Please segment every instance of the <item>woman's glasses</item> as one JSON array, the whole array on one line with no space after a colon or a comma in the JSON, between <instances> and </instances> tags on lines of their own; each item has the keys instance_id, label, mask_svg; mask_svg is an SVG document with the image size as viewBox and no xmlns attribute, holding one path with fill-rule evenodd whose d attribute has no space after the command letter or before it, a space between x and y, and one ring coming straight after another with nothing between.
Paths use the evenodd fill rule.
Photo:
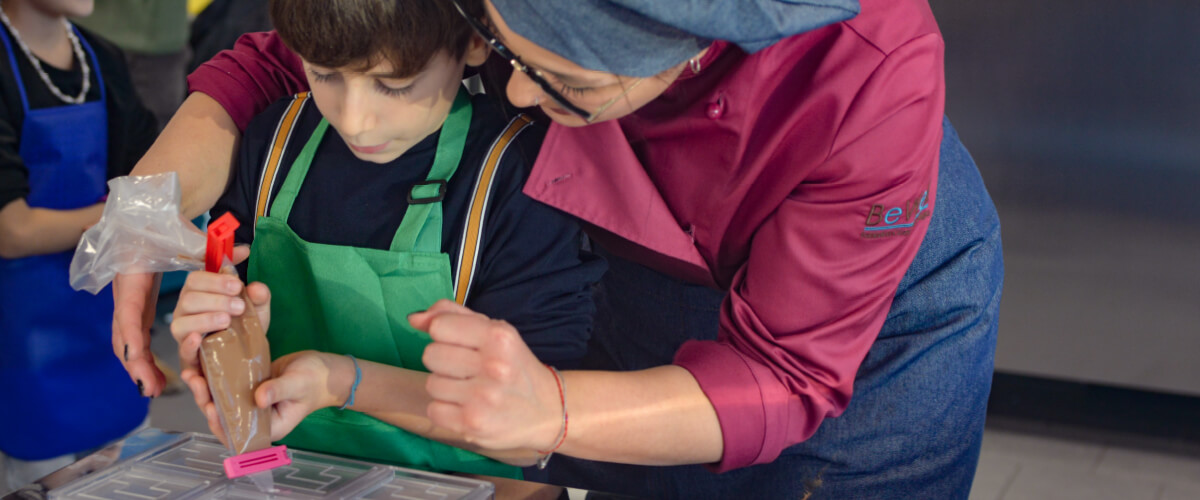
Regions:
<instances>
[{"instance_id":1,"label":"woman's glasses","mask_svg":"<svg viewBox=\"0 0 1200 500\"><path fill-rule=\"evenodd\" d=\"M589 112L571 102L558 91L554 87L545 77L542 72L525 64L513 53L478 19L468 14L458 0L452 0L455 6L475 32L502 58L508 60L515 69L523 73L545 93L560 105L572 113L584 119L586 123L592 123L597 117L640 84L645 79L639 79L629 86L622 92L608 101L593 112Z\"/></svg>"}]
</instances>

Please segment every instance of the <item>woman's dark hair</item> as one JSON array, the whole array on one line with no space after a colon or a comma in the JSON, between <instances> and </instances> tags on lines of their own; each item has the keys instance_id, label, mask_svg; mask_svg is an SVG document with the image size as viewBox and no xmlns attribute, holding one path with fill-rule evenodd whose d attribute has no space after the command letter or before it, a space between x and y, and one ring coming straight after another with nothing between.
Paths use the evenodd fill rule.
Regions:
<instances>
[{"instance_id":1,"label":"woman's dark hair","mask_svg":"<svg viewBox=\"0 0 1200 500\"><path fill-rule=\"evenodd\" d=\"M436 53L443 50L456 59L463 56L473 32L450 0L269 0L270 16L281 39L288 47L310 63L327 68L349 68L353 70L367 70L385 59L392 63L397 77L408 77L419 73ZM483 9L481 0L460 0L465 9L474 15L481 15Z\"/></svg>"}]
</instances>

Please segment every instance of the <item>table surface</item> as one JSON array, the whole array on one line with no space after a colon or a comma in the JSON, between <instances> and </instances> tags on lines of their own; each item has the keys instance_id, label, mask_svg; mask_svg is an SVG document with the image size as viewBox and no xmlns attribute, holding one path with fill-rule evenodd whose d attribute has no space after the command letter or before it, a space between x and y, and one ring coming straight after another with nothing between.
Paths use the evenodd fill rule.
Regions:
<instances>
[{"instance_id":1,"label":"table surface","mask_svg":"<svg viewBox=\"0 0 1200 500\"><path fill-rule=\"evenodd\" d=\"M47 500L50 491L63 486L78 478L102 471L124 459L137 455L142 452L174 440L182 433L165 431L150 428L113 443L67 466L4 496L0 500ZM490 482L495 485L495 498L499 500L518 499L543 500L569 499L567 488L534 482L478 475L460 474L462 476Z\"/></svg>"}]
</instances>

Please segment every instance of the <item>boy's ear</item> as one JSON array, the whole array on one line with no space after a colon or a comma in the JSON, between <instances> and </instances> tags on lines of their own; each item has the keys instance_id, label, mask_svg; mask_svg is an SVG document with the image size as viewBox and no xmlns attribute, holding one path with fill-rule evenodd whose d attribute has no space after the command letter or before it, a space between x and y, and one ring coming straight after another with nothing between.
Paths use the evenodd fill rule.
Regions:
<instances>
[{"instance_id":1,"label":"boy's ear","mask_svg":"<svg viewBox=\"0 0 1200 500\"><path fill-rule=\"evenodd\" d=\"M484 40L476 34L473 34L470 39L463 58L466 65L471 66L480 66L485 62L490 54L490 49Z\"/></svg>"}]
</instances>

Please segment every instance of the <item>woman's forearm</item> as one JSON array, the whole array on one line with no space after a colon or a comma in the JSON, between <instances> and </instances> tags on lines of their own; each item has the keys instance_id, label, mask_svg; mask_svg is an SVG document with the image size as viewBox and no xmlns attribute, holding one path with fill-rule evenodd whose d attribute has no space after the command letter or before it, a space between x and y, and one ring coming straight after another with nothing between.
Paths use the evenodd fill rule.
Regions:
<instances>
[{"instance_id":1,"label":"woman's forearm","mask_svg":"<svg viewBox=\"0 0 1200 500\"><path fill-rule=\"evenodd\" d=\"M569 432L559 452L579 458L642 465L670 465L712 463L720 460L723 452L722 432L714 409L691 373L681 367L671 365L631 372L581 371L562 372L569 415Z\"/></svg>"},{"instance_id":2,"label":"woman's forearm","mask_svg":"<svg viewBox=\"0 0 1200 500\"><path fill-rule=\"evenodd\" d=\"M240 133L231 117L217 101L200 92L194 92L184 102L168 123L158 138L133 169L130 175L148 175L172 171L177 172L181 186L183 215L189 218L196 217L213 206L227 186L233 164Z\"/></svg>"}]
</instances>

